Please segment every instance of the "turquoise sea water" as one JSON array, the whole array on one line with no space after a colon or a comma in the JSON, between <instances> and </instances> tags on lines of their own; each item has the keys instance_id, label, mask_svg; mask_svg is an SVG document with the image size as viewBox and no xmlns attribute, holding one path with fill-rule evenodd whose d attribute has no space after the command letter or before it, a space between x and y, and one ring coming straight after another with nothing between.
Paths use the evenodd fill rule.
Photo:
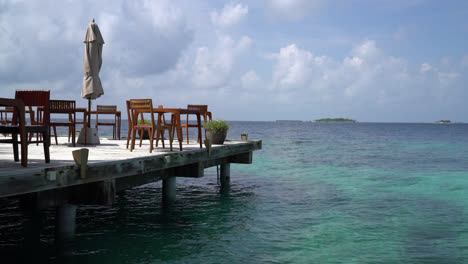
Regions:
<instances>
[{"instance_id":1,"label":"turquoise sea water","mask_svg":"<svg viewBox=\"0 0 468 264\"><path fill-rule=\"evenodd\" d=\"M240 138L240 133L247 132L250 139L263 139L263 150L254 152L254 163L250 165L231 165L231 190L227 195L220 192L215 169L209 169L203 179L177 179L177 201L171 209L165 209L161 204L161 183L150 184L119 193L116 204L111 207L93 206L78 207L76 237L70 244L57 246L54 241L54 209L48 210L40 217L20 211L16 200L0 200L0 253L5 263L25 261L32 259L36 262L93 263L468 263L468 125L460 124L310 123L231 122L230 138Z\"/></svg>"}]
</instances>

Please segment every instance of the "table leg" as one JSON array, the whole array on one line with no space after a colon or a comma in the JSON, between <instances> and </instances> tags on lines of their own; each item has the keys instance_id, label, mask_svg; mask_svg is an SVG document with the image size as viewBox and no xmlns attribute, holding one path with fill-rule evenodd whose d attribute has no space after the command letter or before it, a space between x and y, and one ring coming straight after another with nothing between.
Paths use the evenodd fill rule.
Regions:
<instances>
[{"instance_id":1,"label":"table leg","mask_svg":"<svg viewBox=\"0 0 468 264\"><path fill-rule=\"evenodd\" d=\"M119 115L118 118L118 130L117 128L118 132L118 138L120 141L121 137L121 115Z\"/></svg>"},{"instance_id":2,"label":"table leg","mask_svg":"<svg viewBox=\"0 0 468 264\"><path fill-rule=\"evenodd\" d=\"M177 130L177 134L178 138L180 151L182 151L182 130L181 126L180 113L176 113Z\"/></svg>"},{"instance_id":3,"label":"table leg","mask_svg":"<svg viewBox=\"0 0 468 264\"><path fill-rule=\"evenodd\" d=\"M197 116L198 128L198 136L199 134L198 139L200 144L200 148L202 148L202 142L201 127L201 120L200 113L197 113L196 116Z\"/></svg>"}]
</instances>

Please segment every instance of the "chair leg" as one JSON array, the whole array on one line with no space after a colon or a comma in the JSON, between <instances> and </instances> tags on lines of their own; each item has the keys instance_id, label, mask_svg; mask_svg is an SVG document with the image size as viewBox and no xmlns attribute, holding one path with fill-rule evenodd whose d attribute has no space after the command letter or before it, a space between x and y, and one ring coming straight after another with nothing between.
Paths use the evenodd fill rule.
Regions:
<instances>
[{"instance_id":1,"label":"chair leg","mask_svg":"<svg viewBox=\"0 0 468 264\"><path fill-rule=\"evenodd\" d=\"M187 122L186 130L187 144L189 144L189 133L188 124Z\"/></svg>"},{"instance_id":2,"label":"chair leg","mask_svg":"<svg viewBox=\"0 0 468 264\"><path fill-rule=\"evenodd\" d=\"M56 126L53 126L54 134L56 145L58 145L57 135Z\"/></svg>"},{"instance_id":3,"label":"chair leg","mask_svg":"<svg viewBox=\"0 0 468 264\"><path fill-rule=\"evenodd\" d=\"M162 142L162 147L165 148L165 146L164 139L165 141L164 136L164 130L162 130L161 140Z\"/></svg>"},{"instance_id":4,"label":"chair leg","mask_svg":"<svg viewBox=\"0 0 468 264\"><path fill-rule=\"evenodd\" d=\"M155 130L154 127L152 130L151 128L148 132L150 137L150 148L149 152L152 153L153 147L153 142Z\"/></svg>"},{"instance_id":5,"label":"chair leg","mask_svg":"<svg viewBox=\"0 0 468 264\"><path fill-rule=\"evenodd\" d=\"M28 145L25 134L22 135L20 131L21 149L21 162L23 167L27 167L28 157Z\"/></svg>"},{"instance_id":6,"label":"chair leg","mask_svg":"<svg viewBox=\"0 0 468 264\"><path fill-rule=\"evenodd\" d=\"M13 149L14 156L14 160L15 162L19 161L18 144L18 140L17 135L19 134L15 133L12 133Z\"/></svg>"},{"instance_id":7,"label":"chair leg","mask_svg":"<svg viewBox=\"0 0 468 264\"><path fill-rule=\"evenodd\" d=\"M155 141L156 139L155 146L156 147L158 147L158 145L160 134L161 133L159 129L157 129L156 132L156 137Z\"/></svg>"},{"instance_id":8,"label":"chair leg","mask_svg":"<svg viewBox=\"0 0 468 264\"><path fill-rule=\"evenodd\" d=\"M131 135L132 130L133 129L129 128L127 138L127 143L126 147L128 150L129 146L129 143Z\"/></svg>"},{"instance_id":9,"label":"chair leg","mask_svg":"<svg viewBox=\"0 0 468 264\"><path fill-rule=\"evenodd\" d=\"M43 143L45 159L45 162L48 163L50 162L50 155L49 150L50 142L50 138L48 134L48 132L47 130L44 134L44 139Z\"/></svg>"},{"instance_id":10,"label":"chair leg","mask_svg":"<svg viewBox=\"0 0 468 264\"><path fill-rule=\"evenodd\" d=\"M139 145L140 149L142 145L142 140L144 136L144 132L147 130L141 129L140 130L140 141Z\"/></svg>"},{"instance_id":11,"label":"chair leg","mask_svg":"<svg viewBox=\"0 0 468 264\"><path fill-rule=\"evenodd\" d=\"M132 128L132 132L131 135L132 133L131 137L132 135L132 140L130 148L131 153L133 149L134 149L135 143L135 138L136 130L133 130Z\"/></svg>"},{"instance_id":12,"label":"chair leg","mask_svg":"<svg viewBox=\"0 0 468 264\"><path fill-rule=\"evenodd\" d=\"M72 142L74 148L76 145L76 126L74 125L71 127L72 131Z\"/></svg>"},{"instance_id":13,"label":"chair leg","mask_svg":"<svg viewBox=\"0 0 468 264\"><path fill-rule=\"evenodd\" d=\"M68 129L69 127L68 132L68 143L70 143L70 139L72 131L71 132L71 128L69 125Z\"/></svg>"},{"instance_id":14,"label":"chair leg","mask_svg":"<svg viewBox=\"0 0 468 264\"><path fill-rule=\"evenodd\" d=\"M172 133L171 132L172 128L168 129L169 136L170 150L171 151L173 151L173 147L172 146L174 134Z\"/></svg>"}]
</instances>

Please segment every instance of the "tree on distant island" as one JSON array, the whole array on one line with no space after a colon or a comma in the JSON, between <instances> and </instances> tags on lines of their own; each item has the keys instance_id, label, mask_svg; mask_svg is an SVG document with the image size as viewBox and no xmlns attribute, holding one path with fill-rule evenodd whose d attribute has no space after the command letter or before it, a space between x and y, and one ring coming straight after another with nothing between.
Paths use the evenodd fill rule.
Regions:
<instances>
[{"instance_id":1,"label":"tree on distant island","mask_svg":"<svg viewBox=\"0 0 468 264\"><path fill-rule=\"evenodd\" d=\"M440 123L445 124L451 123L451 120L438 120L440 121L436 121L436 123Z\"/></svg>"},{"instance_id":2,"label":"tree on distant island","mask_svg":"<svg viewBox=\"0 0 468 264\"><path fill-rule=\"evenodd\" d=\"M321 119L315 120L317 122L344 122L355 123L356 121L356 120L344 118L325 118Z\"/></svg>"}]
</instances>

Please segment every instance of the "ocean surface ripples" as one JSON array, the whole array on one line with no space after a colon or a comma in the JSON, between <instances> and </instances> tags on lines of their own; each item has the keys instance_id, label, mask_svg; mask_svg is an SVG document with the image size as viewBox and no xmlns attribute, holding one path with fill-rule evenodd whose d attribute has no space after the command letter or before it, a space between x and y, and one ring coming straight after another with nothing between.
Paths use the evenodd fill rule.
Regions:
<instances>
[{"instance_id":1,"label":"ocean surface ripples","mask_svg":"<svg viewBox=\"0 0 468 264\"><path fill-rule=\"evenodd\" d=\"M0 254L6 263L24 262L32 259L36 262L93 263L465 263L468 258L468 133L468 124L435 125L437 124L328 123L231 122L230 138L240 138L240 133L249 132L249 139L263 139L263 150L255 152L253 165L231 165L231 192L222 193L217 182L216 169L208 169L202 179L177 178L177 202L168 209L161 204L162 183L154 183L120 192L113 207L79 205L77 212L76 238L64 245L57 245L54 238L55 211L51 208L39 214L21 211L17 199L0 199Z\"/></svg>"}]
</instances>

